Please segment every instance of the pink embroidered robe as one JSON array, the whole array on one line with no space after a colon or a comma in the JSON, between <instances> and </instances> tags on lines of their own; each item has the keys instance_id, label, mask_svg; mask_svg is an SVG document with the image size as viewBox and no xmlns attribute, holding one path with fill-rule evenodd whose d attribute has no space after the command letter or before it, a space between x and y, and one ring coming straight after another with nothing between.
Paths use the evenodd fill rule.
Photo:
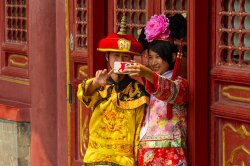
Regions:
<instances>
[{"instance_id":1,"label":"pink embroidered robe","mask_svg":"<svg viewBox=\"0 0 250 166\"><path fill-rule=\"evenodd\" d=\"M163 165L170 166L187 166L186 151L186 132L187 126L186 122L187 108L187 100L188 88L187 81L181 77L178 77L175 81L171 81L172 71L168 71L161 76L161 75L154 74L154 84L150 83L149 81L145 81L145 85L147 92L151 94L150 99L150 103L147 109L146 115L143 126L142 125L140 136L140 142L138 156L138 165L149 165L147 166L155 165L159 166ZM167 102L173 103L172 114L172 119L168 120L167 117Z\"/></svg>"}]
</instances>

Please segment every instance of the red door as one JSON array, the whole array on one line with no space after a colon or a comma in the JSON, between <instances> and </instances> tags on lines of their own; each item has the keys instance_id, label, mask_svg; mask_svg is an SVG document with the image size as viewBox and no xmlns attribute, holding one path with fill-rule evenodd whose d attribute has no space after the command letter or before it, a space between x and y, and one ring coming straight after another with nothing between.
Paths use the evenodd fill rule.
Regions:
<instances>
[{"instance_id":1,"label":"red door","mask_svg":"<svg viewBox=\"0 0 250 166\"><path fill-rule=\"evenodd\" d=\"M210 155L211 165L220 166L245 166L250 165L250 6L250 1L217 1L213 0L211 4L213 7L211 13L213 13L211 19L211 66L210 70L211 82L210 92L211 96L210 104L211 126L211 150Z\"/></svg>"},{"instance_id":2,"label":"red door","mask_svg":"<svg viewBox=\"0 0 250 166\"><path fill-rule=\"evenodd\" d=\"M77 91L77 86L82 80L93 76L93 75L97 69L102 69L104 66L104 56L98 52L96 50L98 42L104 35L104 5L104 1L80 0L69 1L68 8L69 23L65 23L70 26L67 30L67 47L68 49L66 57L67 65L67 89L68 107L67 111L68 127L68 140L69 148L68 150L70 159L69 160L69 165L82 165L82 159L84 155L87 145L88 141L88 125L89 119L91 115L90 111L81 105L77 99L76 93Z\"/></svg>"}]
</instances>

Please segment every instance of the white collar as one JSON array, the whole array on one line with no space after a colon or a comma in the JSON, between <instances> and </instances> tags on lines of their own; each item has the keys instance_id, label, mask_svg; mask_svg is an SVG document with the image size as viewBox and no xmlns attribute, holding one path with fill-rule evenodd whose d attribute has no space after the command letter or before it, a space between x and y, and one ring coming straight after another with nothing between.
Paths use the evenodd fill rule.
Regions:
<instances>
[{"instance_id":1,"label":"white collar","mask_svg":"<svg viewBox=\"0 0 250 166\"><path fill-rule=\"evenodd\" d=\"M173 72L173 70L169 70L167 71L161 75L169 79L171 79Z\"/></svg>"}]
</instances>

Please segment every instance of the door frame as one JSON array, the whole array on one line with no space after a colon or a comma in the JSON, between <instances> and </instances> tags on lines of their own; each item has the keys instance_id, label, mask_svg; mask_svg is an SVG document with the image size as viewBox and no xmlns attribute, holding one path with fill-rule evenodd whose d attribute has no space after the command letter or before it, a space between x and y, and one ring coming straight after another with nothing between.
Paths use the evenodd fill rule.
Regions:
<instances>
[{"instance_id":1,"label":"door frame","mask_svg":"<svg viewBox=\"0 0 250 166\"><path fill-rule=\"evenodd\" d=\"M189 97L188 120L188 139L189 155L190 165L195 166L201 166L199 165L208 166L209 164L209 138L209 113L208 109L209 95L208 91L209 87L209 70L208 66L209 62L209 24L209 17L208 13L209 7L209 0L198 1L200 0L188 0L188 41L188 70L187 74L189 86Z\"/></svg>"},{"instance_id":2,"label":"door frame","mask_svg":"<svg viewBox=\"0 0 250 166\"><path fill-rule=\"evenodd\" d=\"M79 148L82 140L76 138L80 138L81 132L82 126L81 128L83 117L79 114L84 110L81 106L81 104L78 105L76 101L77 99L76 93L72 93L75 89L71 89L70 85L74 86L83 80L76 79L73 74L77 71L74 60L72 60L72 53L76 49L70 50L70 42L71 31L74 35L74 27L71 26L75 20L71 20L72 18L74 19L74 10L76 1L65 0L65 18L66 44L65 42L66 50L65 49L66 55L65 62L66 66L65 70L66 72L65 81L67 86L65 87L67 96L66 123L67 121L67 162L69 166L78 166L82 165L81 152L82 154L83 149ZM104 27L105 19L105 1L100 1L86 0L87 6L87 33L87 47L83 50L77 50L78 58L77 62L80 61L82 62L84 58L84 62L88 67L88 76L92 78L96 70L102 69L105 65L105 59L104 54L96 50L99 40L104 37L105 28L99 29L100 27ZM71 104L69 100L71 92L73 101ZM80 122L79 127L74 121ZM74 5L71 9L70 5ZM98 61L93 62L98 58Z\"/></svg>"}]
</instances>

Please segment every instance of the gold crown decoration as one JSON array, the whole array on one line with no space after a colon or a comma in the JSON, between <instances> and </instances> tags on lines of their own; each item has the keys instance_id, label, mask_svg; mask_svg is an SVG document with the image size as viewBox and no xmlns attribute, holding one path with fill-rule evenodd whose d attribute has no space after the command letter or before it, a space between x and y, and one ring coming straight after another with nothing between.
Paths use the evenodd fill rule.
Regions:
<instances>
[{"instance_id":1,"label":"gold crown decoration","mask_svg":"<svg viewBox=\"0 0 250 166\"><path fill-rule=\"evenodd\" d=\"M121 21L120 29L118 33L116 34L122 35L126 35L126 17L127 16L123 15Z\"/></svg>"},{"instance_id":2,"label":"gold crown decoration","mask_svg":"<svg viewBox=\"0 0 250 166\"><path fill-rule=\"evenodd\" d=\"M143 49L141 44L136 39L133 35L125 33L127 32L126 25L126 16L124 15L123 14L120 25L120 29L118 33L114 33L110 34L106 37L100 40L97 50L103 52L117 52L128 53L128 54L141 56L140 52L141 53Z\"/></svg>"},{"instance_id":3,"label":"gold crown decoration","mask_svg":"<svg viewBox=\"0 0 250 166\"><path fill-rule=\"evenodd\" d=\"M118 40L118 47L120 50L124 50L129 51L131 46L131 41L123 38L122 38Z\"/></svg>"}]
</instances>

